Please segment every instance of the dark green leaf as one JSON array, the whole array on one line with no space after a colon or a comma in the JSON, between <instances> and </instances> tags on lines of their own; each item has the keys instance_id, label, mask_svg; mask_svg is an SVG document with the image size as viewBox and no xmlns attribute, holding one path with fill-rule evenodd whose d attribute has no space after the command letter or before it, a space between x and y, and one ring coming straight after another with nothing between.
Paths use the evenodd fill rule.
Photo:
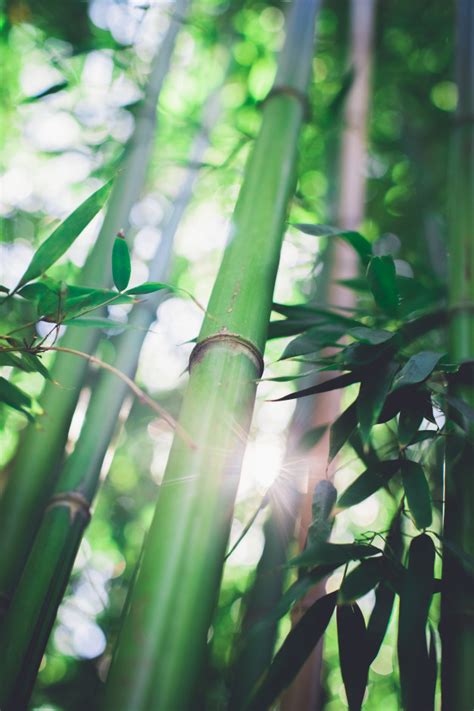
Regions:
<instances>
[{"instance_id":1,"label":"dark green leaf","mask_svg":"<svg viewBox=\"0 0 474 711\"><path fill-rule=\"evenodd\" d=\"M40 246L34 255L26 271L20 281L17 288L41 275L63 255L103 206L107 198L111 186L109 182L91 195L70 215L59 225L56 229Z\"/></svg>"},{"instance_id":2,"label":"dark green leaf","mask_svg":"<svg viewBox=\"0 0 474 711\"><path fill-rule=\"evenodd\" d=\"M126 291L126 294L133 295L139 295L153 293L163 289L167 289L174 290L174 287L168 284L157 282L147 282L140 285L131 288Z\"/></svg>"},{"instance_id":3,"label":"dark green leaf","mask_svg":"<svg viewBox=\"0 0 474 711\"><path fill-rule=\"evenodd\" d=\"M356 403L352 403L334 422L331 426L330 431L329 461L332 461L346 442L355 429L357 425Z\"/></svg>"},{"instance_id":4,"label":"dark green leaf","mask_svg":"<svg viewBox=\"0 0 474 711\"><path fill-rule=\"evenodd\" d=\"M369 665L375 659L379 651L386 633L392 612L395 594L391 586L387 585L385 582L381 582L376 589L376 596L375 603L370 616L367 628ZM402 509L400 507L393 518L384 548L385 558L394 562L395 564L400 562L403 551L403 542L401 528L401 517Z\"/></svg>"},{"instance_id":5,"label":"dark green leaf","mask_svg":"<svg viewBox=\"0 0 474 711\"><path fill-rule=\"evenodd\" d=\"M362 342L376 345L383 343L392 338L395 335L389 331L381 329L374 329L362 326L353 328L348 331L348 335Z\"/></svg>"},{"instance_id":6,"label":"dark green leaf","mask_svg":"<svg viewBox=\"0 0 474 711\"><path fill-rule=\"evenodd\" d=\"M380 549L372 545L359 543L343 544L325 543L317 543L308 547L299 555L289 561L289 565L294 566L311 567L319 565L342 565L352 560L359 560L381 553Z\"/></svg>"},{"instance_id":7,"label":"dark green leaf","mask_svg":"<svg viewBox=\"0 0 474 711\"><path fill-rule=\"evenodd\" d=\"M290 632L272 662L268 670L246 708L256 711L268 709L281 693L292 681L326 630L336 605L337 593L333 592L319 599L312 605Z\"/></svg>"},{"instance_id":8,"label":"dark green leaf","mask_svg":"<svg viewBox=\"0 0 474 711\"><path fill-rule=\"evenodd\" d=\"M44 365L36 354L30 353L22 353L22 362L26 364L30 368L30 372L37 372L41 374L44 378L50 380L50 375L48 369Z\"/></svg>"},{"instance_id":9,"label":"dark green leaf","mask_svg":"<svg viewBox=\"0 0 474 711\"><path fill-rule=\"evenodd\" d=\"M438 436L438 432L435 430L423 430L416 433L408 444L407 446L415 445L423 442L429 440L433 439Z\"/></svg>"},{"instance_id":10,"label":"dark green leaf","mask_svg":"<svg viewBox=\"0 0 474 711\"><path fill-rule=\"evenodd\" d=\"M97 317L98 318L83 318L67 319L63 321L63 325L68 325L85 328L117 329L123 329L127 328L128 324L123 322L111 320L110 319Z\"/></svg>"},{"instance_id":11,"label":"dark green leaf","mask_svg":"<svg viewBox=\"0 0 474 711\"><path fill-rule=\"evenodd\" d=\"M10 289L2 285L0 285L0 292L5 293L9 293Z\"/></svg>"},{"instance_id":12,"label":"dark green leaf","mask_svg":"<svg viewBox=\"0 0 474 711\"><path fill-rule=\"evenodd\" d=\"M367 263L372 254L372 247L369 241L359 233L354 231L342 231L337 228L319 224L309 224L300 223L291 225L306 234L313 236L324 237L339 237L345 241L356 251L363 262Z\"/></svg>"},{"instance_id":13,"label":"dark green leaf","mask_svg":"<svg viewBox=\"0 0 474 711\"><path fill-rule=\"evenodd\" d=\"M345 508L355 505L366 499L380 488L387 485L388 482L400 468L400 460L390 460L381 462L376 467L365 470L345 491L338 500L338 506Z\"/></svg>"},{"instance_id":14,"label":"dark green leaf","mask_svg":"<svg viewBox=\"0 0 474 711\"><path fill-rule=\"evenodd\" d=\"M112 271L114 284L119 291L124 291L127 287L130 279L131 271L131 264L130 255L127 243L124 237L119 234L115 240L112 253Z\"/></svg>"},{"instance_id":15,"label":"dark green leaf","mask_svg":"<svg viewBox=\"0 0 474 711\"><path fill-rule=\"evenodd\" d=\"M446 395L446 401L462 415L470 423L474 422L474 409L464 400L458 397Z\"/></svg>"},{"instance_id":16,"label":"dark green leaf","mask_svg":"<svg viewBox=\"0 0 474 711\"><path fill-rule=\"evenodd\" d=\"M424 533L413 539L410 547L408 569L404 577L400 594L400 601L398 635L398 654L402 695L404 706L407 711L418 711L431 708L429 702L431 691L428 650L426 640L426 627L433 591L433 577L435 550L431 538Z\"/></svg>"},{"instance_id":17,"label":"dark green leaf","mask_svg":"<svg viewBox=\"0 0 474 711\"><path fill-rule=\"evenodd\" d=\"M281 360L315 352L322 348L336 344L346 330L345 326L338 324L328 324L323 326L319 326L309 329L289 343L285 349L280 359Z\"/></svg>"},{"instance_id":18,"label":"dark green leaf","mask_svg":"<svg viewBox=\"0 0 474 711\"><path fill-rule=\"evenodd\" d=\"M372 426L377 422L398 367L397 363L390 361L373 367L365 376L361 383L359 394L357 400L357 415L361 437L364 444L368 443Z\"/></svg>"},{"instance_id":19,"label":"dark green leaf","mask_svg":"<svg viewBox=\"0 0 474 711\"><path fill-rule=\"evenodd\" d=\"M367 271L367 279L374 297L376 304L390 316L394 317L398 317L399 297L396 279L396 275L395 264L393 258L389 256L384 256L380 257L374 257L370 260Z\"/></svg>"},{"instance_id":20,"label":"dark green leaf","mask_svg":"<svg viewBox=\"0 0 474 711\"><path fill-rule=\"evenodd\" d=\"M53 85L42 91L37 94L28 97L23 100L22 103L30 103L34 102L43 98L57 93L65 89L68 85L68 81L63 81Z\"/></svg>"},{"instance_id":21,"label":"dark green leaf","mask_svg":"<svg viewBox=\"0 0 474 711\"><path fill-rule=\"evenodd\" d=\"M360 711L367 683L368 671L367 633L364 618L358 604L337 606L337 626L340 666L347 697L349 711Z\"/></svg>"},{"instance_id":22,"label":"dark green leaf","mask_svg":"<svg viewBox=\"0 0 474 711\"><path fill-rule=\"evenodd\" d=\"M308 531L308 539L307 543L309 547L325 541L329 538L333 525L334 519L331 515L333 509L337 498L337 491L332 483L328 480L321 480L316 486L313 494L312 509L312 521Z\"/></svg>"},{"instance_id":23,"label":"dark green leaf","mask_svg":"<svg viewBox=\"0 0 474 711\"><path fill-rule=\"evenodd\" d=\"M423 418L423 413L420 409L416 407L416 403L414 403L409 406L401 410L400 412L398 424L398 435L399 441L402 446L406 446L412 441L422 422Z\"/></svg>"},{"instance_id":24,"label":"dark green leaf","mask_svg":"<svg viewBox=\"0 0 474 711\"><path fill-rule=\"evenodd\" d=\"M401 387L416 384L425 380L432 372L436 365L443 355L443 353L439 353L428 351L423 351L411 357L403 367L395 379L393 389L397 389Z\"/></svg>"},{"instance_id":25,"label":"dark green leaf","mask_svg":"<svg viewBox=\"0 0 474 711\"><path fill-rule=\"evenodd\" d=\"M345 577L342 583L339 593L339 603L344 604L351 603L366 594L378 584L383 576L384 570L384 561L381 557L375 559L365 560Z\"/></svg>"},{"instance_id":26,"label":"dark green leaf","mask_svg":"<svg viewBox=\"0 0 474 711\"><path fill-rule=\"evenodd\" d=\"M34 420L29 410L32 404L31 399L25 392L9 381L2 377L0 377L0 401L10 407L19 411L29 419Z\"/></svg>"},{"instance_id":27,"label":"dark green leaf","mask_svg":"<svg viewBox=\"0 0 474 711\"><path fill-rule=\"evenodd\" d=\"M401 463L401 469L403 484L408 504L416 525L420 529L424 529L430 526L432 522L432 507L430 490L422 467L419 463L409 460L403 460Z\"/></svg>"},{"instance_id":28,"label":"dark green leaf","mask_svg":"<svg viewBox=\"0 0 474 711\"><path fill-rule=\"evenodd\" d=\"M328 428L328 425L322 425L309 430L301 437L299 443L298 448L305 450L309 450L316 446L320 442Z\"/></svg>"},{"instance_id":29,"label":"dark green leaf","mask_svg":"<svg viewBox=\"0 0 474 711\"><path fill-rule=\"evenodd\" d=\"M348 373L329 380L326 380L318 384L273 400L275 402L284 401L304 397L345 387L360 380L360 374L356 372L352 373Z\"/></svg>"}]
</instances>

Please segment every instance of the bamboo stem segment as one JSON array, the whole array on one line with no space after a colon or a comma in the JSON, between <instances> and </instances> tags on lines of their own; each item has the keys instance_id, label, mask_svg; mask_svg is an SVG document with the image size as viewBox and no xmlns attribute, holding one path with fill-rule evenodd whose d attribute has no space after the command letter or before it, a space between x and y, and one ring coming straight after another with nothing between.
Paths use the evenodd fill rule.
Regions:
<instances>
[{"instance_id":1,"label":"bamboo stem segment","mask_svg":"<svg viewBox=\"0 0 474 711\"><path fill-rule=\"evenodd\" d=\"M71 369L70 355L58 353L51 372L52 380L46 383L41 399L41 405L45 413L39 427L35 424L29 427L21 444L14 467L0 502L0 538L3 550L0 564L0 596L6 608L18 581L40 523L44 509L53 490L60 466L69 428L88 366L85 360ZM169 68L176 37L182 23L173 18L152 63L146 94L137 116L134 132L126 149L121 170L114 185L102 227L81 274L81 285L95 287L108 286L111 279L111 256L114 239L118 231L127 227L130 210L140 196L152 150L156 119L156 105ZM92 329L85 331L69 327L61 343L61 347L92 353L96 348L99 338L99 331ZM184 16L190 0L176 0L175 11Z\"/></svg>"},{"instance_id":2,"label":"bamboo stem segment","mask_svg":"<svg viewBox=\"0 0 474 711\"><path fill-rule=\"evenodd\" d=\"M448 711L470 709L474 707L474 676L472 672L472 661L474 657L474 617L473 612L474 586L472 576L465 569L458 555L474 558L474 480L472 473L474 450L471 429L470 437L460 437L453 432L446 449L444 536L446 542L443 555L443 586L440 629L442 640L442 709ZM448 229L449 261L449 289L451 306L455 308L449 329L450 355L456 361L472 359L474 351L474 317L471 308L459 308L474 304L474 3L470 0L458 0L456 23L456 77L458 88L458 103L452 137L452 168L449 185L450 197ZM455 394L474 406L473 382L455 389Z\"/></svg>"},{"instance_id":3,"label":"bamboo stem segment","mask_svg":"<svg viewBox=\"0 0 474 711\"><path fill-rule=\"evenodd\" d=\"M218 338L194 361L179 421L199 446L192 452L175 438L129 607L107 683L105 709L137 711L191 708L204 654L225 555L246 435L250 424L258 374L255 356ZM250 157L234 215L231 235L210 300L199 342L217 334L237 334L261 354L265 341L288 201L293 187L297 141L303 117L302 101L287 92L273 95L264 105L261 129ZM287 85L305 93L311 68L316 0L294 0L275 85Z\"/></svg>"}]
</instances>

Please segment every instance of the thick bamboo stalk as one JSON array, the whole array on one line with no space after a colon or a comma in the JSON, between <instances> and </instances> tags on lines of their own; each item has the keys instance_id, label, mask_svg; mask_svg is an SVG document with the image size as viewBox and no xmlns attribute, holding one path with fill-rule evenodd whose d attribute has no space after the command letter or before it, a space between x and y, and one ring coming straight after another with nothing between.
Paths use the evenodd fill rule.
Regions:
<instances>
[{"instance_id":1,"label":"thick bamboo stalk","mask_svg":"<svg viewBox=\"0 0 474 711\"><path fill-rule=\"evenodd\" d=\"M38 425L29 426L21 442L19 451L0 503L0 536L3 551L0 564L0 613L7 608L31 547L47 502L53 490L63 454L69 428L87 368L87 361L76 362L72 368L70 355L58 352L51 372L53 382L47 382L41 397L41 405L45 413ZM107 286L111 278L110 266L113 241L118 230L127 227L130 210L140 196L151 155L156 123L156 106L169 66L180 22L171 18L169 28L153 60L146 92L136 123L133 135L125 151L122 168L116 179L102 227L81 274L81 285L96 287ZM99 337L97 331L69 328L61 341L62 346L89 353L95 350ZM190 0L176 0L176 12L183 16Z\"/></svg>"},{"instance_id":2,"label":"thick bamboo stalk","mask_svg":"<svg viewBox=\"0 0 474 711\"><path fill-rule=\"evenodd\" d=\"M291 425L285 460L285 470L291 471L294 483L287 482L284 498L286 506L272 505L271 518L266 527L265 547L259 564L255 581L248 601L242 626L243 634L265 613L280 596L284 582L283 567L286 561L288 545L300 509L299 537L300 547L304 545L311 518L311 507L313 490L319 480L325 476L329 444L327 435L309 452L300 450L299 443L304 431L335 420L340 410L340 391L333 391L316 397L299 400ZM358 229L364 215L367 117L368 112L373 29L375 5L374 0L353 0L351 7L351 61L355 75L345 109L339 174L340 181L337 222L343 229ZM319 303L324 302L343 307L353 307L353 293L335 284L337 280L356 276L358 267L355 253L342 242L329 245L324 256L323 270L316 285L315 298ZM277 628L275 624L263 628L249 638L248 644L244 643L236 665L232 694L236 709L248 688L252 687L271 659ZM322 643L320 644L282 699L284 709L316 709L319 702ZM325 589L322 583L298 607L295 613L295 622ZM307 494L303 497L298 492L299 482L308 474ZM315 384L313 378L306 386Z\"/></svg>"},{"instance_id":3,"label":"thick bamboo stalk","mask_svg":"<svg viewBox=\"0 0 474 711\"><path fill-rule=\"evenodd\" d=\"M105 709L142 711L192 708L222 570L242 456L262 364L260 352L264 347L288 201L293 187L297 143L304 112L305 96L311 68L316 1L296 0L293 5L275 85L264 106L262 125L247 166L244 181L235 210L232 231L210 302L198 343L190 362L190 379L181 410L180 422L198 445L192 451L175 438L141 564L107 684Z\"/></svg>"},{"instance_id":4,"label":"thick bamboo stalk","mask_svg":"<svg viewBox=\"0 0 474 711\"><path fill-rule=\"evenodd\" d=\"M63 596L83 533L89 519L89 509L98 487L100 472L107 449L116 427L122 405L127 392L127 385L108 372L103 372L92 395L78 442L60 474L53 497L49 502L35 541L5 620L0 646L7 650L0 674L0 702L5 710L22 708L28 700L60 602ZM142 345L148 330L156 317L156 310L163 297L160 291L134 309L129 320L130 329L123 334L118 344L114 367L133 379L136 370ZM149 281L164 281L168 276L175 233L192 196L197 170L191 167L188 172L164 228L160 244L149 268ZM197 137L190 159L191 165L198 165L208 144L207 130ZM211 122L216 109L216 101L214 96L206 112Z\"/></svg>"},{"instance_id":5,"label":"thick bamboo stalk","mask_svg":"<svg viewBox=\"0 0 474 711\"><path fill-rule=\"evenodd\" d=\"M447 444L445 483L444 534L447 544L444 548L443 585L441 619L442 651L442 707L444 711L463 711L474 707L474 677L472 670L474 655L474 620L473 611L474 587L472 575L466 571L458 555L474 556L474 480L472 473L474 447L467 437L461 438L453 433ZM449 348L451 357L455 360L472 359L474 352L474 56L474 3L470 0L458 0L456 22L456 77L458 88L458 105L454 121L452 141L452 162L449 186L450 199L448 228L450 305L455 308L449 331ZM461 397L474 407L473 382L454 390L453 394Z\"/></svg>"}]
</instances>

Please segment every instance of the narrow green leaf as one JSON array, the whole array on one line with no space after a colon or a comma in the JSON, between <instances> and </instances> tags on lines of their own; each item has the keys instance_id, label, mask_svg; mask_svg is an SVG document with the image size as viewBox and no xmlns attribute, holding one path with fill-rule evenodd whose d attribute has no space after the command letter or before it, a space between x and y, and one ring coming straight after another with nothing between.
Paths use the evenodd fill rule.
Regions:
<instances>
[{"instance_id":1,"label":"narrow green leaf","mask_svg":"<svg viewBox=\"0 0 474 711\"><path fill-rule=\"evenodd\" d=\"M25 392L9 381L2 377L0 377L0 401L6 405L21 412L23 414L30 420L34 419L29 411L32 403L31 399Z\"/></svg>"},{"instance_id":2,"label":"narrow green leaf","mask_svg":"<svg viewBox=\"0 0 474 711\"><path fill-rule=\"evenodd\" d=\"M338 506L345 508L358 504L370 496L383 486L386 486L388 482L400 468L400 460L390 460L381 462L378 466L365 470L345 491L338 500Z\"/></svg>"},{"instance_id":3,"label":"narrow green leaf","mask_svg":"<svg viewBox=\"0 0 474 711\"><path fill-rule=\"evenodd\" d=\"M348 335L364 343L368 343L373 345L377 345L385 342L389 340L394 336L393 332L381 329L374 329L362 326L353 328L348 331Z\"/></svg>"},{"instance_id":4,"label":"narrow green leaf","mask_svg":"<svg viewBox=\"0 0 474 711\"><path fill-rule=\"evenodd\" d=\"M357 415L359 423L359 428L362 440L364 444L368 443L372 427L376 424L391 386L393 379L398 368L398 364L392 361L389 361L376 366L367 373L361 383L359 394L357 400Z\"/></svg>"},{"instance_id":5,"label":"narrow green leaf","mask_svg":"<svg viewBox=\"0 0 474 711\"><path fill-rule=\"evenodd\" d=\"M367 627L368 647L368 659L370 665L378 654L386 633L390 620L394 603L395 593L392 586L387 585L383 580L377 587L376 592L375 603L371 613ZM385 560L389 559L396 564L400 563L403 550L403 541L401 529L401 519L402 509L399 508L392 520L384 549Z\"/></svg>"},{"instance_id":6,"label":"narrow green leaf","mask_svg":"<svg viewBox=\"0 0 474 711\"><path fill-rule=\"evenodd\" d=\"M298 449L309 450L316 446L321 440L328 429L328 425L323 425L316 427L309 430L302 436L299 442Z\"/></svg>"},{"instance_id":7,"label":"narrow green leaf","mask_svg":"<svg viewBox=\"0 0 474 711\"><path fill-rule=\"evenodd\" d=\"M110 319L97 317L98 318L87 318L83 318L67 319L63 321L63 325L69 325L84 328L118 329L124 329L128 327L127 323L116 321Z\"/></svg>"},{"instance_id":8,"label":"narrow green leaf","mask_svg":"<svg viewBox=\"0 0 474 711\"><path fill-rule=\"evenodd\" d=\"M335 345L337 342L346 331L346 327L341 324L329 324L322 326L316 326L305 331L302 335L298 336L286 346L280 360L313 353L324 347Z\"/></svg>"},{"instance_id":9,"label":"narrow green leaf","mask_svg":"<svg viewBox=\"0 0 474 711\"><path fill-rule=\"evenodd\" d=\"M57 93L67 88L68 84L67 80L63 81L48 87L48 88L34 95L26 97L21 103L31 103L39 100L43 98Z\"/></svg>"},{"instance_id":10,"label":"narrow green leaf","mask_svg":"<svg viewBox=\"0 0 474 711\"><path fill-rule=\"evenodd\" d=\"M409 444L413 439L418 431L423 419L423 414L421 410L414 405L401 409L398 422L398 436L400 445L405 446Z\"/></svg>"},{"instance_id":11,"label":"narrow green leaf","mask_svg":"<svg viewBox=\"0 0 474 711\"><path fill-rule=\"evenodd\" d=\"M311 236L326 237L339 237L345 241L356 251L363 262L367 263L372 254L372 247L369 241L356 231L342 231L337 228L320 224L312 224L298 223L291 225L300 231Z\"/></svg>"},{"instance_id":12,"label":"narrow green leaf","mask_svg":"<svg viewBox=\"0 0 474 711\"><path fill-rule=\"evenodd\" d=\"M349 605L337 605L337 627L340 667L347 698L349 711L360 711L367 683L368 671L367 633L364 618L358 604Z\"/></svg>"},{"instance_id":13,"label":"narrow green leaf","mask_svg":"<svg viewBox=\"0 0 474 711\"><path fill-rule=\"evenodd\" d=\"M415 434L410 441L406 446L410 446L418 444L428 440L435 439L438 435L437 431L433 430L423 430L416 433Z\"/></svg>"},{"instance_id":14,"label":"narrow green leaf","mask_svg":"<svg viewBox=\"0 0 474 711\"><path fill-rule=\"evenodd\" d=\"M112 268L113 280L116 287L120 292L125 290L127 287L130 279L131 271L131 262L129 250L127 243L124 237L119 233L114 242L112 254Z\"/></svg>"},{"instance_id":15,"label":"narrow green leaf","mask_svg":"<svg viewBox=\"0 0 474 711\"><path fill-rule=\"evenodd\" d=\"M430 351L423 351L411 357L399 372L394 382L393 388L394 390L402 387L419 383L428 378L444 354Z\"/></svg>"},{"instance_id":16,"label":"narrow green leaf","mask_svg":"<svg viewBox=\"0 0 474 711\"><path fill-rule=\"evenodd\" d=\"M332 461L349 438L354 431L357 425L357 416L356 403L352 403L334 422L331 426L330 431L329 461Z\"/></svg>"},{"instance_id":17,"label":"narrow green leaf","mask_svg":"<svg viewBox=\"0 0 474 711\"><path fill-rule=\"evenodd\" d=\"M398 654L402 695L404 706L407 711L420 711L420 709L430 710L429 701L431 694L428 651L426 640L426 627L433 591L433 576L435 551L432 539L424 533L412 540L410 547L408 569L403 581L400 596L398 635Z\"/></svg>"},{"instance_id":18,"label":"narrow green leaf","mask_svg":"<svg viewBox=\"0 0 474 711\"><path fill-rule=\"evenodd\" d=\"M458 397L447 395L446 400L449 405L456 409L469 423L474 423L474 409L464 400Z\"/></svg>"},{"instance_id":19,"label":"narrow green leaf","mask_svg":"<svg viewBox=\"0 0 474 711\"><path fill-rule=\"evenodd\" d=\"M402 480L409 507L415 521L416 526L420 529L424 529L430 526L432 522L432 506L430 490L422 467L419 463L409 460L403 460L401 463Z\"/></svg>"},{"instance_id":20,"label":"narrow green leaf","mask_svg":"<svg viewBox=\"0 0 474 711\"><path fill-rule=\"evenodd\" d=\"M336 605L337 593L333 592L321 598L314 603L290 632L272 662L267 672L246 707L252 711L261 711L269 708L282 692L292 681L326 630Z\"/></svg>"},{"instance_id":21,"label":"narrow green leaf","mask_svg":"<svg viewBox=\"0 0 474 711\"><path fill-rule=\"evenodd\" d=\"M107 183L84 201L72 214L68 216L40 246L34 255L26 271L20 280L17 288L41 275L63 255L103 206L110 190L111 184Z\"/></svg>"},{"instance_id":22,"label":"narrow green leaf","mask_svg":"<svg viewBox=\"0 0 474 711\"><path fill-rule=\"evenodd\" d=\"M384 573L384 561L381 557L376 559L364 560L344 578L340 588L338 602L342 604L352 603L357 599L368 593L371 590L379 583Z\"/></svg>"},{"instance_id":23,"label":"narrow green leaf","mask_svg":"<svg viewBox=\"0 0 474 711\"><path fill-rule=\"evenodd\" d=\"M357 371L352 373L349 373L327 380L305 389L295 392L274 400L272 401L277 402L295 399L333 390L342 388L359 381L361 376Z\"/></svg>"},{"instance_id":24,"label":"narrow green leaf","mask_svg":"<svg viewBox=\"0 0 474 711\"><path fill-rule=\"evenodd\" d=\"M288 562L290 566L312 567L319 565L342 565L353 560L360 560L364 558L376 555L381 553L380 549L372 545L359 543L343 544L336 544L324 542L309 546L299 555Z\"/></svg>"},{"instance_id":25,"label":"narrow green leaf","mask_svg":"<svg viewBox=\"0 0 474 711\"><path fill-rule=\"evenodd\" d=\"M48 370L37 355L32 353L26 353L26 352L22 354L22 361L29 366L31 372L37 372L41 374L45 379L50 380L51 378Z\"/></svg>"},{"instance_id":26,"label":"narrow green leaf","mask_svg":"<svg viewBox=\"0 0 474 711\"><path fill-rule=\"evenodd\" d=\"M376 304L390 316L394 317L398 317L399 297L396 278L395 264L393 258L389 256L383 256L381 257L372 257L369 263L367 271L367 279L376 303Z\"/></svg>"},{"instance_id":27,"label":"narrow green leaf","mask_svg":"<svg viewBox=\"0 0 474 711\"><path fill-rule=\"evenodd\" d=\"M337 497L337 491L333 484L328 480L321 480L316 486L313 494L312 509L312 521L308 531L308 539L307 544L310 547L319 543L326 542L330 535L335 518L331 516Z\"/></svg>"},{"instance_id":28,"label":"narrow green leaf","mask_svg":"<svg viewBox=\"0 0 474 711\"><path fill-rule=\"evenodd\" d=\"M139 295L153 293L160 290L165 289L174 290L174 287L168 284L157 282L147 282L129 289L124 293L131 295Z\"/></svg>"}]
</instances>

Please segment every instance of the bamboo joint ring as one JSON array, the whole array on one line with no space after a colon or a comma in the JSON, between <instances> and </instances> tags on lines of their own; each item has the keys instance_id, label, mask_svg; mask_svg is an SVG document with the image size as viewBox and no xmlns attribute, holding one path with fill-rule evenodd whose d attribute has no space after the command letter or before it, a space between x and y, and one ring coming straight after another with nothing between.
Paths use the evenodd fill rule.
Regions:
<instances>
[{"instance_id":1,"label":"bamboo joint ring","mask_svg":"<svg viewBox=\"0 0 474 711\"><path fill-rule=\"evenodd\" d=\"M194 363L199 361L207 350L215 344L219 344L229 345L230 349L247 355L256 367L258 373L257 377L260 378L264 369L264 363L262 355L257 347L250 341L236 334L231 333L221 332L212 335L198 342L192 351L189 360L189 372Z\"/></svg>"}]
</instances>

